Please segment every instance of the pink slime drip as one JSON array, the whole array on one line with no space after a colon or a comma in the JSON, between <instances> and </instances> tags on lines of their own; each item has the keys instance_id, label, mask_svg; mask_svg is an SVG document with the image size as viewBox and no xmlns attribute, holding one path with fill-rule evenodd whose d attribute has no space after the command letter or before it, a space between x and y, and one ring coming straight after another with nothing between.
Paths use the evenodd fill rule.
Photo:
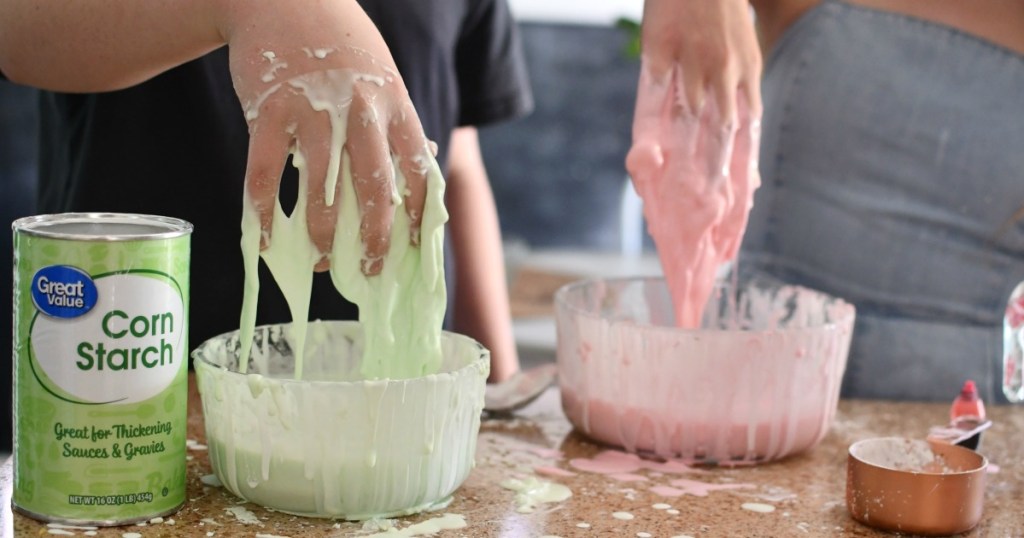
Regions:
<instances>
[{"instance_id":1,"label":"pink slime drip","mask_svg":"<svg viewBox=\"0 0 1024 538\"><path fill-rule=\"evenodd\" d=\"M526 449L526 450L542 458L549 459L561 459L563 456L562 452L556 449L545 448L541 447L530 447Z\"/></svg>"},{"instance_id":2,"label":"pink slime drip","mask_svg":"<svg viewBox=\"0 0 1024 538\"><path fill-rule=\"evenodd\" d=\"M600 474L613 474L630 473L641 469L642 465L642 461L638 456L618 451L604 451L591 458L575 458L570 461L570 465L578 470Z\"/></svg>"},{"instance_id":3,"label":"pink slime drip","mask_svg":"<svg viewBox=\"0 0 1024 538\"><path fill-rule=\"evenodd\" d=\"M622 482L633 482L648 481L648 478L642 475L635 474L631 473L620 473L618 474L612 474L608 476L613 479Z\"/></svg>"},{"instance_id":4,"label":"pink slime drip","mask_svg":"<svg viewBox=\"0 0 1024 538\"><path fill-rule=\"evenodd\" d=\"M659 472L678 474L696 472L701 472L677 460L668 460L664 462L656 462L643 459L636 455L615 450L606 450L599 453L592 458L574 458L569 462L572 467L582 471L600 474L623 476L639 476L634 473L642 469L646 469Z\"/></svg>"},{"instance_id":5,"label":"pink slime drip","mask_svg":"<svg viewBox=\"0 0 1024 538\"><path fill-rule=\"evenodd\" d=\"M654 493L666 497L678 497L684 495L689 495L701 497L707 497L711 491L716 491L738 489L750 489L756 487L752 484L715 484L683 479L678 479L671 482L672 487L666 486L656 486L649 489Z\"/></svg>"},{"instance_id":6,"label":"pink slime drip","mask_svg":"<svg viewBox=\"0 0 1024 538\"><path fill-rule=\"evenodd\" d=\"M552 466L539 466L534 468L534 472L538 474L554 477L571 477L576 476L576 473Z\"/></svg>"},{"instance_id":7,"label":"pink slime drip","mask_svg":"<svg viewBox=\"0 0 1024 538\"><path fill-rule=\"evenodd\" d=\"M712 291L718 267L736 256L745 229L754 191L760 184L756 163L760 132L759 118L752 118L744 98L737 99L741 121L737 130L735 121L722 121L713 98L709 97L706 106L695 115L684 108L682 74L678 67L660 77L651 73L645 60L641 73L633 127L633 145L627 157L627 165L637 192L644 201L644 211L673 300L677 326L687 328L700 327L704 307Z\"/></svg>"}]
</instances>

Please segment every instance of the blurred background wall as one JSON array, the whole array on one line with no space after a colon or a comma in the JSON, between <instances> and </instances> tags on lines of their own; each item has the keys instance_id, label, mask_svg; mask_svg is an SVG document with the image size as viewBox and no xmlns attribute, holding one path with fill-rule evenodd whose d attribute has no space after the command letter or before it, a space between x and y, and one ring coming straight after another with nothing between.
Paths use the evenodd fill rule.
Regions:
<instances>
[{"instance_id":1,"label":"blurred background wall","mask_svg":"<svg viewBox=\"0 0 1024 538\"><path fill-rule=\"evenodd\" d=\"M521 31L536 103L534 114L517 121L481 130L481 144L495 194L506 242L524 242L531 248L574 248L611 250L620 248L620 202L627 182L624 161L631 137L631 123L639 65L638 59L625 53L629 34L613 25L620 16L639 20L642 2L607 0L563 1L509 0Z\"/></svg>"}]
</instances>

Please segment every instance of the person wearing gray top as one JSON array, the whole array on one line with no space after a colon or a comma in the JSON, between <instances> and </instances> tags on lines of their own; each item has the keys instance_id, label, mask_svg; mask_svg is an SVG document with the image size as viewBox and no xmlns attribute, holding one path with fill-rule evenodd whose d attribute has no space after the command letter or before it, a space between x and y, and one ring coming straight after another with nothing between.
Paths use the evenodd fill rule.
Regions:
<instances>
[{"instance_id":1,"label":"person wearing gray top","mask_svg":"<svg viewBox=\"0 0 1024 538\"><path fill-rule=\"evenodd\" d=\"M845 397L935 400L952 399L966 379L974 379L984 400L1004 401L1001 392L1002 320L1008 294L1024 277L1024 93L1024 6L1013 2L907 2L903 0L868 0L849 2L830 0L819 3L800 1L774 3L803 5L786 17L767 10L757 13L773 46L766 56L763 91L764 111L760 167L763 183L756 194L739 267L841 296L857 306L857 321L843 388Z\"/></svg>"}]
</instances>

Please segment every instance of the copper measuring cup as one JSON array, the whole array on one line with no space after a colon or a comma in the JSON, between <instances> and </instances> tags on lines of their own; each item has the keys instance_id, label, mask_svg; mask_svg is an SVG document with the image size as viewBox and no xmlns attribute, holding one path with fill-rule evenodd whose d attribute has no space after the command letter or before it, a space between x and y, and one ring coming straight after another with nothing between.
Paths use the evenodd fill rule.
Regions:
<instances>
[{"instance_id":1,"label":"copper measuring cup","mask_svg":"<svg viewBox=\"0 0 1024 538\"><path fill-rule=\"evenodd\" d=\"M976 526L981 519L987 466L987 458L971 450L957 445L900 438L878 438L859 441L850 446L848 459L846 497L848 510L854 519L866 525L885 530L924 535L948 535L966 531Z\"/></svg>"}]
</instances>

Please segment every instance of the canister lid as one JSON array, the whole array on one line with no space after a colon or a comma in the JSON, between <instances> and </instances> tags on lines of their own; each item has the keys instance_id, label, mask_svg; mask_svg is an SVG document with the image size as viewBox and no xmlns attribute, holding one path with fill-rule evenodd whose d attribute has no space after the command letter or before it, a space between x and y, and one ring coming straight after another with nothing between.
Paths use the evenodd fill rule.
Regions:
<instances>
[{"instance_id":1,"label":"canister lid","mask_svg":"<svg viewBox=\"0 0 1024 538\"><path fill-rule=\"evenodd\" d=\"M128 241L168 239L191 234L194 226L185 220L169 217L139 214L117 213L62 213L26 217L13 221L12 228L15 232L39 237L83 241Z\"/></svg>"}]
</instances>

